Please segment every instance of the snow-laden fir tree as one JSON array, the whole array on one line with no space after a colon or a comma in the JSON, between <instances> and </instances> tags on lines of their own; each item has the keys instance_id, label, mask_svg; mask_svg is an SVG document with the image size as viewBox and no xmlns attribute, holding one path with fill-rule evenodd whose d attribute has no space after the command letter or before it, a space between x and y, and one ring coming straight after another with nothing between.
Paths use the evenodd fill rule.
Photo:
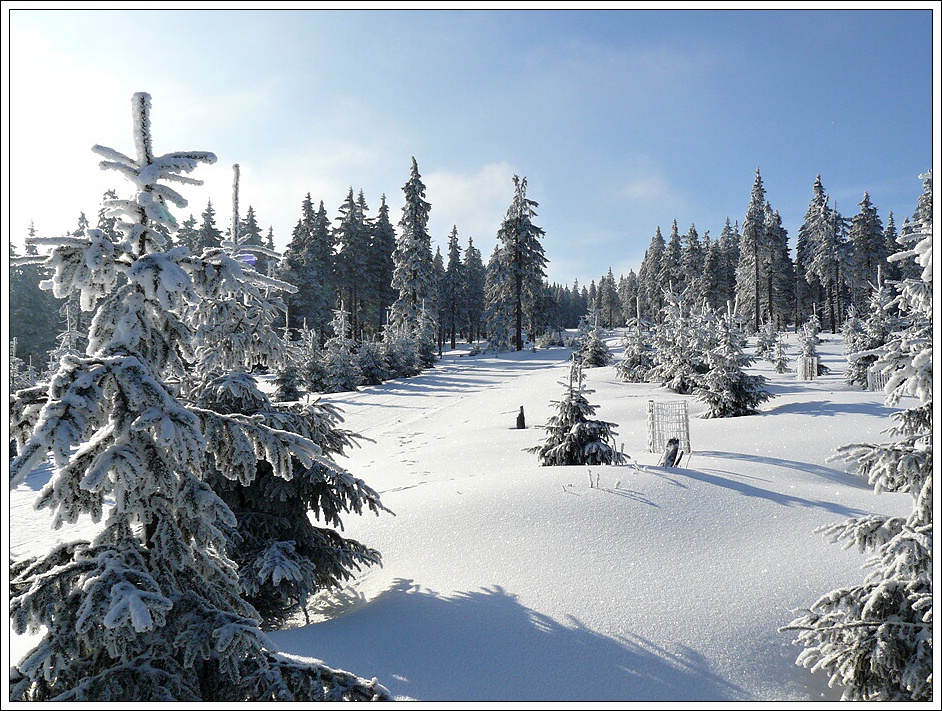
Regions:
<instances>
[{"instance_id":1,"label":"snow-laden fir tree","mask_svg":"<svg viewBox=\"0 0 942 711\"><path fill-rule=\"evenodd\" d=\"M141 92L133 97L135 157L96 145L103 168L118 170L136 186L132 199L115 199L105 207L118 219L119 241L112 241L100 230L88 228L82 236L38 240L51 250L45 264L53 273L50 283L59 298L78 290L82 308L94 312L86 356L66 356L48 388L47 401L28 440L10 466L11 485L16 486L48 455L52 457L52 477L37 499L37 507L51 509L57 529L87 515L100 526L92 540L63 543L41 558L20 561L11 569L11 620L16 633L44 631L37 646L11 669L11 700L112 701L364 699L389 696L384 688L316 663L302 663L270 650L255 610L243 599L235 566L226 553L225 528L236 525L234 515L203 478L207 465L233 480L250 482L265 461L277 476L290 481L295 462L329 465L316 443L244 415L223 413L182 403L165 379L185 377L186 360L192 357L190 333L183 316L196 297L191 274L203 265L184 248L163 251L176 225L166 203L184 207L187 202L164 182L199 183L185 174L216 157L203 151L154 155L150 130L150 96Z\"/></svg>"},{"instance_id":2,"label":"snow-laden fir tree","mask_svg":"<svg viewBox=\"0 0 942 711\"><path fill-rule=\"evenodd\" d=\"M540 239L544 235L544 231L532 223L538 203L526 197L527 179L513 175L515 194L498 231L499 252L498 257L503 267L499 274L501 278L497 292L497 297L510 304L513 314L513 347L519 352L523 347L523 332L525 321L533 321L533 313L538 297L542 292L542 280L545 275L546 260Z\"/></svg>"},{"instance_id":3,"label":"snow-laden fir tree","mask_svg":"<svg viewBox=\"0 0 942 711\"><path fill-rule=\"evenodd\" d=\"M599 311L590 304L589 311L584 317L580 326L580 332L577 343L572 356L573 360L578 362L585 368L603 367L612 364L613 356L608 346L604 341L602 329L599 325Z\"/></svg>"},{"instance_id":4,"label":"snow-laden fir tree","mask_svg":"<svg viewBox=\"0 0 942 711\"><path fill-rule=\"evenodd\" d=\"M415 337L402 326L397 327L387 323L383 332L383 354L387 370L391 378L410 377L414 376L421 372L418 353L418 347Z\"/></svg>"},{"instance_id":5,"label":"snow-laden fir tree","mask_svg":"<svg viewBox=\"0 0 942 711\"><path fill-rule=\"evenodd\" d=\"M506 287L510 282L510 276L501 257L500 246L496 245L487 264L485 275L484 294L486 306L483 315L486 326L488 348L495 352L508 350L512 347L514 335L514 313L512 300L506 297Z\"/></svg>"},{"instance_id":6,"label":"snow-laden fir tree","mask_svg":"<svg viewBox=\"0 0 942 711\"><path fill-rule=\"evenodd\" d=\"M866 478L876 491L905 492L912 496L913 506L908 516L868 515L821 529L831 540L872 553L867 566L871 570L862 583L833 590L820 598L784 629L798 632L796 643L806 648L798 655L797 664L828 674L831 686L841 686L845 700L896 701L931 701L933 697L932 582L933 557L932 356L932 224L930 211L907 237L912 249L895 254L891 259L912 258L921 271L920 277L907 279L898 286L897 306L909 325L882 346L876 366L891 376L885 388L887 406L898 405L903 397L915 398L917 402L889 416L895 421L888 431L894 441L881 444L852 444L839 448L839 456L855 465L858 474Z\"/></svg>"},{"instance_id":7,"label":"snow-laden fir tree","mask_svg":"<svg viewBox=\"0 0 942 711\"><path fill-rule=\"evenodd\" d=\"M350 336L349 314L341 304L340 308L335 310L331 326L334 335L328 339L320 356L323 382L322 391L328 393L354 391L362 383L362 376L355 351L356 343Z\"/></svg>"},{"instance_id":8,"label":"snow-laden fir tree","mask_svg":"<svg viewBox=\"0 0 942 711\"><path fill-rule=\"evenodd\" d=\"M392 285L398 292L398 297L390 309L389 321L397 330L404 327L412 334L418 329L420 312L424 306L431 309L434 292L433 258L427 225L431 206L425 199L425 186L418 171L417 162L413 156L410 178L403 187L405 202L400 223L400 232L393 255L394 268Z\"/></svg>"},{"instance_id":9,"label":"snow-laden fir tree","mask_svg":"<svg viewBox=\"0 0 942 711\"><path fill-rule=\"evenodd\" d=\"M723 317L705 309L700 318L700 329L711 329L715 334L715 344L708 352L706 357L707 371L700 377L694 391L695 398L708 406L702 417L707 418L735 417L755 414L757 406L771 398L772 394L764 389L765 381L764 376L745 373L745 368L752 364L753 358L744 352L746 338L736 326L731 310Z\"/></svg>"},{"instance_id":10,"label":"snow-laden fir tree","mask_svg":"<svg viewBox=\"0 0 942 711\"><path fill-rule=\"evenodd\" d=\"M788 372L787 338L785 332L778 332L772 350L771 362L776 373L781 374Z\"/></svg>"},{"instance_id":11,"label":"snow-laden fir tree","mask_svg":"<svg viewBox=\"0 0 942 711\"><path fill-rule=\"evenodd\" d=\"M273 399L276 403L298 402L304 395L302 378L297 364L293 360L289 360L276 371L272 382L275 386L275 391Z\"/></svg>"},{"instance_id":12,"label":"snow-laden fir tree","mask_svg":"<svg viewBox=\"0 0 942 711\"><path fill-rule=\"evenodd\" d=\"M773 346L777 338L777 331L774 324L770 318L761 324L756 336L756 344L755 357L763 357L767 360L770 360Z\"/></svg>"},{"instance_id":13,"label":"snow-laden fir tree","mask_svg":"<svg viewBox=\"0 0 942 711\"><path fill-rule=\"evenodd\" d=\"M597 407L589 403L585 396L594 392L584 386L583 368L579 362L573 361L570 367L568 383L562 383L566 388L564 399L552 402L556 407L556 413L550 416L546 424L538 426L547 433L544 443L526 450L538 454L542 466L592 465L601 464L621 464L626 457L616 449L614 435L617 426L613 423L592 419L596 412Z\"/></svg>"},{"instance_id":14,"label":"snow-laden fir tree","mask_svg":"<svg viewBox=\"0 0 942 711\"><path fill-rule=\"evenodd\" d=\"M357 347L356 356L356 364L361 374L362 384L367 386L381 384L392 377L385 357L382 343L374 339L362 341Z\"/></svg>"},{"instance_id":15,"label":"snow-laden fir tree","mask_svg":"<svg viewBox=\"0 0 942 711\"><path fill-rule=\"evenodd\" d=\"M872 288L866 318L860 318L852 304L849 310L850 314L842 327L844 339L844 353L849 358L844 380L849 384L855 384L864 389L868 388L868 371L879 355L874 351L884 345L897 324L895 301L895 294L892 288L880 279Z\"/></svg>"},{"instance_id":16,"label":"snow-laden fir tree","mask_svg":"<svg viewBox=\"0 0 942 711\"><path fill-rule=\"evenodd\" d=\"M472 238L469 237L468 246L465 251L462 269L464 280L464 315L462 320L466 323L468 330L468 343L472 344L482 337L485 306L485 267L482 260L481 252L474 246Z\"/></svg>"},{"instance_id":17,"label":"snow-laden fir tree","mask_svg":"<svg viewBox=\"0 0 942 711\"><path fill-rule=\"evenodd\" d=\"M658 382L678 394L690 394L699 384L702 376L709 368L706 355L715 345L715 331L700 318L698 313L687 305L682 295L671 293L665 295L666 304L662 310L662 322L655 328L653 364L648 376L650 382Z\"/></svg>"},{"instance_id":18,"label":"snow-laden fir tree","mask_svg":"<svg viewBox=\"0 0 942 711\"><path fill-rule=\"evenodd\" d=\"M642 328L641 320L636 317L629 321L623 339L624 351L622 357L615 365L616 374L622 382L636 383L647 382L649 372L653 365L646 332Z\"/></svg>"},{"instance_id":19,"label":"snow-laden fir tree","mask_svg":"<svg viewBox=\"0 0 942 711\"><path fill-rule=\"evenodd\" d=\"M226 531L230 538L229 553L238 567L239 580L247 600L262 614L265 626L277 626L299 610L307 616L306 603L310 596L320 590L339 586L364 567L381 563L380 552L340 534L343 514L386 511L375 491L337 464L334 458L356 443L360 436L339 427L342 418L338 409L319 400L307 405L273 405L247 373L234 373L216 379L203 389L205 404L220 412L253 417L272 427L303 436L318 445L321 455L312 465L293 457L291 479L277 476L269 464L260 461L255 476L249 483L231 480L215 471L207 479L236 516L236 527ZM314 519L325 525L314 526Z\"/></svg>"}]
</instances>

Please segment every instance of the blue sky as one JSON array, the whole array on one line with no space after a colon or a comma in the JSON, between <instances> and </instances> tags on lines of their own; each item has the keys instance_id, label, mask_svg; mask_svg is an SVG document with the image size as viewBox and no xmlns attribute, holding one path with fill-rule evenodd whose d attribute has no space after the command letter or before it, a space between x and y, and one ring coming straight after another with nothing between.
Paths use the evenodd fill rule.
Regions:
<instances>
[{"instance_id":1,"label":"blue sky","mask_svg":"<svg viewBox=\"0 0 942 711\"><path fill-rule=\"evenodd\" d=\"M9 3L8 25L9 183L4 210L12 240L20 243L32 219L44 236L72 230L82 210L94 220L104 189L128 190L116 174L102 173L89 147L96 143L131 152L130 98L135 91L149 91L156 151L211 150L220 161L193 174L207 185L183 190L191 205L176 215L200 214L211 198L220 228L229 224L233 163L241 164L241 210L251 204L280 247L286 246L307 192L334 217L349 188L363 189L372 216L384 192L397 223L413 155L427 187L433 245L443 245L454 224L464 247L470 235L487 259L513 192L512 174L528 177L529 197L537 201L550 281L587 283L612 268L617 276L637 267L658 225L666 236L673 220L717 237L726 218L742 220L757 167L794 243L817 173L840 211L851 217L866 190L883 218L892 210L898 225L912 213L922 188L918 175L933 165L933 68L939 3L892 4L889 9L777 10L771 5L749 10L587 10L369 10L29 10L39 3Z\"/></svg>"}]
</instances>

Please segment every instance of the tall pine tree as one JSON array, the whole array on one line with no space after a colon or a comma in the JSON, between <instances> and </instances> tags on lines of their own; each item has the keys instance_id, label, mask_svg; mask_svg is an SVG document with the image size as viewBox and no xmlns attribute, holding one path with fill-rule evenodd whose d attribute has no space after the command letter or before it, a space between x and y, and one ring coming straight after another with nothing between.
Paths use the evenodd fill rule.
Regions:
<instances>
[{"instance_id":1,"label":"tall pine tree","mask_svg":"<svg viewBox=\"0 0 942 711\"><path fill-rule=\"evenodd\" d=\"M536 215L534 208L539 206L537 202L526 197L527 180L514 175L513 180L515 188L514 198L498 231L498 239L500 247L499 257L503 267L503 274L507 281L501 291L502 298L509 299L514 316L514 328L513 345L516 350L522 350L525 312L529 308L531 319L537 298L542 293L542 282L546 260L540 238L545 234L542 229L533 224L532 220Z\"/></svg>"}]
</instances>

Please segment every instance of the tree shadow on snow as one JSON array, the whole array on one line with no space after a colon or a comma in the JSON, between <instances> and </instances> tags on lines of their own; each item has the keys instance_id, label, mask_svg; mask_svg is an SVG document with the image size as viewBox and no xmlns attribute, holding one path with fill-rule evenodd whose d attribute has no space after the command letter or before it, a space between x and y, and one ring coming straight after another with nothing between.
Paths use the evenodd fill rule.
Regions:
<instances>
[{"instance_id":1,"label":"tree shadow on snow","mask_svg":"<svg viewBox=\"0 0 942 711\"><path fill-rule=\"evenodd\" d=\"M753 455L735 452L703 451L697 450L695 454L711 457L745 461L792 470L802 471L812 475L826 479L842 485L864 490L872 490L872 486L862 477L840 470L811 463L766 456Z\"/></svg>"},{"instance_id":2,"label":"tree shadow on snow","mask_svg":"<svg viewBox=\"0 0 942 711\"><path fill-rule=\"evenodd\" d=\"M470 592L457 592L447 596L417 586L410 580L400 579L370 603L341 618L271 635L283 652L323 659L329 666L343 668L365 677L377 677L396 697L429 701L468 700L649 701L746 700L748 693L710 670L708 661L693 649L666 650L637 635L616 639L596 633L569 615L566 625L522 605L514 595L497 585Z\"/></svg>"},{"instance_id":3,"label":"tree shadow on snow","mask_svg":"<svg viewBox=\"0 0 942 711\"><path fill-rule=\"evenodd\" d=\"M765 411L758 412L758 416L774 416L786 413L814 416L864 415L880 418L886 418L896 410L877 403L840 403L820 400L783 404Z\"/></svg>"}]
</instances>

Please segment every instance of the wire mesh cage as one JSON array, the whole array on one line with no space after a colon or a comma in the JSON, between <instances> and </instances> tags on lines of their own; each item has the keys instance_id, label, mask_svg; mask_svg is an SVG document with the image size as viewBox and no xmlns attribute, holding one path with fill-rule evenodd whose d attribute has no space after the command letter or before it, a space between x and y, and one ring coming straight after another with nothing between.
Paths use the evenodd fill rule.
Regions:
<instances>
[{"instance_id":1,"label":"wire mesh cage","mask_svg":"<svg viewBox=\"0 0 942 711\"><path fill-rule=\"evenodd\" d=\"M883 372L872 364L867 371L867 376L868 390L873 391L883 391L885 388L891 376L891 372Z\"/></svg>"},{"instance_id":2,"label":"wire mesh cage","mask_svg":"<svg viewBox=\"0 0 942 711\"><path fill-rule=\"evenodd\" d=\"M681 451L689 453L691 449L690 442L688 409L686 400L659 402L648 400L648 452L662 452L670 438L675 438L679 440Z\"/></svg>"}]
</instances>

